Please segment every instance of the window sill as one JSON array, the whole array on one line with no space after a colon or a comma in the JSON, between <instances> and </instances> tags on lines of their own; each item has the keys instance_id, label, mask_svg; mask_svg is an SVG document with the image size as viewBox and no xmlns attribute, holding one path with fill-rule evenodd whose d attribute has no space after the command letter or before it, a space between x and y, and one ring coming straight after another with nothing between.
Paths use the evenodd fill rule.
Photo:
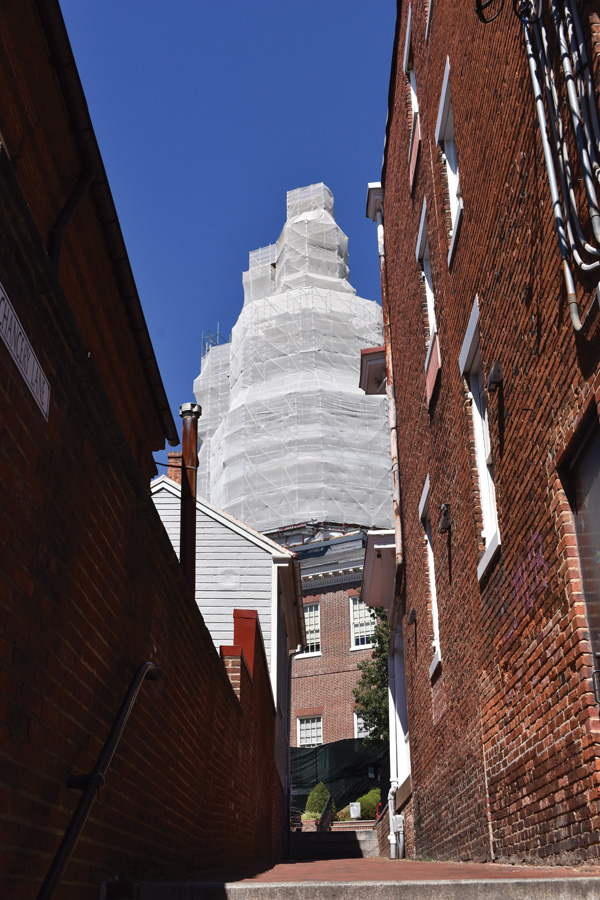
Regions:
<instances>
[{"instance_id":1,"label":"window sill","mask_svg":"<svg viewBox=\"0 0 600 900\"><path fill-rule=\"evenodd\" d=\"M430 680L433 680L436 674L438 669L441 665L441 656L439 648L436 648L434 656L429 669L429 674Z\"/></svg>"},{"instance_id":2,"label":"window sill","mask_svg":"<svg viewBox=\"0 0 600 900\"><path fill-rule=\"evenodd\" d=\"M323 652L319 651L317 652L309 652L296 654L294 658L296 659L301 659L321 657Z\"/></svg>"},{"instance_id":3,"label":"window sill","mask_svg":"<svg viewBox=\"0 0 600 900\"><path fill-rule=\"evenodd\" d=\"M430 341L426 359L425 369L426 375L426 394L427 406L429 407L433 394L439 371L441 370L441 358L440 354L438 336L436 331Z\"/></svg>"},{"instance_id":4,"label":"window sill","mask_svg":"<svg viewBox=\"0 0 600 900\"><path fill-rule=\"evenodd\" d=\"M462 198L459 198L459 204L453 225L447 260L448 268L451 268L456 247L456 244L461 224L463 212L463 203Z\"/></svg>"},{"instance_id":5,"label":"window sill","mask_svg":"<svg viewBox=\"0 0 600 900\"><path fill-rule=\"evenodd\" d=\"M369 643L371 644L367 644L359 646L352 646L350 647L350 651L360 651L369 650L373 649L374 645L375 644Z\"/></svg>"},{"instance_id":6,"label":"window sill","mask_svg":"<svg viewBox=\"0 0 600 900\"><path fill-rule=\"evenodd\" d=\"M478 564L477 569L478 580L481 581L489 568L501 545L499 530L497 528L496 530L487 543L486 548Z\"/></svg>"}]
</instances>

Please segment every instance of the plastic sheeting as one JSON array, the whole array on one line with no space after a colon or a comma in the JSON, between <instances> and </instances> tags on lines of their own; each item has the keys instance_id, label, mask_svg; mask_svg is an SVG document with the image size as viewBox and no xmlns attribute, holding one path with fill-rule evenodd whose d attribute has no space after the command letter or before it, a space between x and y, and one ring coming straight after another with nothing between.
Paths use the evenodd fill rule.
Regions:
<instances>
[{"instance_id":1,"label":"plastic sheeting","mask_svg":"<svg viewBox=\"0 0 600 900\"><path fill-rule=\"evenodd\" d=\"M375 788L380 788L384 805L389 785L389 741L382 741L365 748L361 739L346 739L312 748L291 748L292 804L304 812L309 793L321 780L332 795L339 810Z\"/></svg>"},{"instance_id":2,"label":"plastic sheeting","mask_svg":"<svg viewBox=\"0 0 600 900\"><path fill-rule=\"evenodd\" d=\"M202 361L201 372L194 384L194 393L204 412L199 423L199 494L264 533L304 522L329 522L389 527L393 520L386 398L366 396L358 387L361 349L383 344L381 308L374 302L358 297L348 281L347 239L334 220L333 195L324 184L287 192L287 220L277 243L250 253L249 270L243 275L244 306L232 333L232 343L210 348Z\"/></svg>"}]
</instances>

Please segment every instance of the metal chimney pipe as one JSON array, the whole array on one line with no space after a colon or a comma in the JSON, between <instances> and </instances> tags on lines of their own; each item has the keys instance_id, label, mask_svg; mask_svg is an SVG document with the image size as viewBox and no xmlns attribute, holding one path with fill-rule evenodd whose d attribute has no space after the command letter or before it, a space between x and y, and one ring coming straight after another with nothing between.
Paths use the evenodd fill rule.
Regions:
<instances>
[{"instance_id":1,"label":"metal chimney pipe","mask_svg":"<svg viewBox=\"0 0 600 900\"><path fill-rule=\"evenodd\" d=\"M180 535L180 562L183 569L185 578L193 595L195 594L196 536L196 495L198 460L198 420L201 414L201 406L191 403L187 403L180 406L180 415L183 421L182 430L182 459Z\"/></svg>"}]
</instances>

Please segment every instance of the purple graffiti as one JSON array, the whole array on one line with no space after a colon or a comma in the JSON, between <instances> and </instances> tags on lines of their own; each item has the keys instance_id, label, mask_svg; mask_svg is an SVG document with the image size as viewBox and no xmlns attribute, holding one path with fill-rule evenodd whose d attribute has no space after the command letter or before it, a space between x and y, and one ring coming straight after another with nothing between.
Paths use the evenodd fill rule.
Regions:
<instances>
[{"instance_id":1,"label":"purple graffiti","mask_svg":"<svg viewBox=\"0 0 600 900\"><path fill-rule=\"evenodd\" d=\"M524 559L508 578L510 589L509 596L505 597L504 588L500 590L500 619L511 611L513 620L503 639L505 643L517 631L517 614L520 608L524 616L532 609L536 601L546 588L548 581L548 566L543 553L541 532L537 531L531 537L529 549Z\"/></svg>"}]
</instances>

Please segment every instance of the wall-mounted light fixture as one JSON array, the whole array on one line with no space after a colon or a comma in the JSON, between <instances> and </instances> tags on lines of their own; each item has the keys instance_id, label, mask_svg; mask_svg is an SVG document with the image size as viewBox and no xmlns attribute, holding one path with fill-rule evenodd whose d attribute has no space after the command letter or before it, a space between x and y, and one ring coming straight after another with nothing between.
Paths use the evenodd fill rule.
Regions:
<instances>
[{"instance_id":1,"label":"wall-mounted light fixture","mask_svg":"<svg viewBox=\"0 0 600 900\"><path fill-rule=\"evenodd\" d=\"M448 532L451 526L450 514L450 510L449 503L443 503L440 508L441 514L439 522L439 532L444 533Z\"/></svg>"},{"instance_id":2,"label":"wall-mounted light fixture","mask_svg":"<svg viewBox=\"0 0 600 900\"><path fill-rule=\"evenodd\" d=\"M495 361L491 369L488 380L487 388L489 392L496 392L503 382L503 372L501 362Z\"/></svg>"}]
</instances>

